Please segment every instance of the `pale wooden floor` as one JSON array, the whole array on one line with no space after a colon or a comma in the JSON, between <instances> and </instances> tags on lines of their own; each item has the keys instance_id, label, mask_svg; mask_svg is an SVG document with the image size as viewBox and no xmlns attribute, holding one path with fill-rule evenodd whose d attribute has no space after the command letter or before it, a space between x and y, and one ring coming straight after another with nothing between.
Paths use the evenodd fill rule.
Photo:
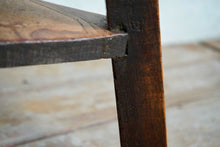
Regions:
<instances>
[{"instance_id":1,"label":"pale wooden floor","mask_svg":"<svg viewBox=\"0 0 220 147\"><path fill-rule=\"evenodd\" d=\"M119 139L114 94L111 64L111 60L102 60L100 61L82 62L67 64L25 67L20 68L0 69L0 146L41 147L119 147ZM212 41L194 44L168 46L163 48L164 72L165 87L168 140L169 147L220 147L220 45L220 41Z\"/></svg>"}]
</instances>

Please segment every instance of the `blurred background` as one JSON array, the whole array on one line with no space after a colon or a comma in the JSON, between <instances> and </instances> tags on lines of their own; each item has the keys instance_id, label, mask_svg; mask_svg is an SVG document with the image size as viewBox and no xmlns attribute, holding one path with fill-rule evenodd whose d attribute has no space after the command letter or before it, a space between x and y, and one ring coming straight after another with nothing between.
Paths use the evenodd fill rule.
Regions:
<instances>
[{"instance_id":1,"label":"blurred background","mask_svg":"<svg viewBox=\"0 0 220 147\"><path fill-rule=\"evenodd\" d=\"M194 1L188 0L159 0L160 8L161 29L162 41L163 44L169 44L186 43L210 39L220 38L220 26L219 28L220 20L220 9L219 11L220 1L218 0L192 0ZM44 0L46 1L58 4L80 9L97 13L104 15L106 15L106 8L104 0L93 0L91 3L91 0Z\"/></svg>"},{"instance_id":2,"label":"blurred background","mask_svg":"<svg viewBox=\"0 0 220 147\"><path fill-rule=\"evenodd\" d=\"M39 147L119 147L119 137L112 72L111 64L111 60L99 60L95 61L62 64L33 66L0 69L0 146ZM168 141L168 147L220 147L220 142L220 46L220 12L219 8L220 4L220 0L186 0L182 1L160 0L160 11L164 77L167 123ZM47 0L45 1L106 15L104 0Z\"/></svg>"}]
</instances>

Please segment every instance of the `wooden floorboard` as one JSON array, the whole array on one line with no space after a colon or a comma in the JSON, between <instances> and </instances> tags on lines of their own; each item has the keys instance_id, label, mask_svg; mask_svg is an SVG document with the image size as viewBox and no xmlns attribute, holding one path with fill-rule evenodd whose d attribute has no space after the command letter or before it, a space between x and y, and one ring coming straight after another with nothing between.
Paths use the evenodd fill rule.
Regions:
<instances>
[{"instance_id":1,"label":"wooden floorboard","mask_svg":"<svg viewBox=\"0 0 220 147\"><path fill-rule=\"evenodd\" d=\"M173 147L186 147L190 146L195 147L208 147L206 146L218 147L220 134L219 135L220 128L219 124L220 120L219 118L220 116L218 112L219 111L220 101L219 102L220 93L217 92L208 96L212 98L193 103L187 104L181 107L172 107L167 109L167 117L168 139L168 146ZM42 145L48 147L57 147L64 146L66 147L71 146L102 147L120 147L118 132L115 130L118 130L118 126L116 121L110 121L110 122L95 126L78 130L68 134L54 137L43 140L37 141L32 142L25 145L18 146L20 147L37 147Z\"/></svg>"},{"instance_id":2,"label":"wooden floorboard","mask_svg":"<svg viewBox=\"0 0 220 147\"><path fill-rule=\"evenodd\" d=\"M204 44L203 45L213 49L214 50L220 52L220 40L216 40L218 39L214 40L204 41L200 44Z\"/></svg>"},{"instance_id":3,"label":"wooden floorboard","mask_svg":"<svg viewBox=\"0 0 220 147\"><path fill-rule=\"evenodd\" d=\"M192 44L174 45L164 46L162 51L163 55L162 54L164 70L168 70L170 68L174 68L182 66L186 66L192 64L194 64L205 61L215 58L218 58L220 54L213 52L212 48L205 46L199 43L194 43L196 44Z\"/></svg>"},{"instance_id":4,"label":"wooden floorboard","mask_svg":"<svg viewBox=\"0 0 220 147\"><path fill-rule=\"evenodd\" d=\"M17 75L10 73L11 69L2 69L1 76L0 112L1 118L0 125L1 123L0 132L0 146L6 144L19 144L44 137L56 135L58 133L67 132L86 126L109 120L116 118L116 110L114 101L113 80L112 80L110 60L102 61L91 61L87 63L63 64L57 65L27 68L16 68ZM8 82L9 78L14 79L10 85ZM3 78L6 73L7 79ZM5 87L11 85L10 89ZM91 70L92 72L88 75Z\"/></svg>"},{"instance_id":5,"label":"wooden floorboard","mask_svg":"<svg viewBox=\"0 0 220 147\"><path fill-rule=\"evenodd\" d=\"M83 62L71 64L65 64L36 66L8 69L0 69L0 146L17 144L21 147L33 147L37 146L50 147L66 146L105 147L119 147L119 143L118 128L116 120L116 113L111 64L110 60L103 60L99 61ZM220 118L219 113L220 81L219 77L220 73L220 54L215 51L210 47L204 46L200 44L191 44L187 45L182 45L168 46L163 48L165 90L167 111L168 145L171 147L183 147L187 146L194 147L198 146L203 147L211 146L214 147L219 147Z\"/></svg>"}]
</instances>

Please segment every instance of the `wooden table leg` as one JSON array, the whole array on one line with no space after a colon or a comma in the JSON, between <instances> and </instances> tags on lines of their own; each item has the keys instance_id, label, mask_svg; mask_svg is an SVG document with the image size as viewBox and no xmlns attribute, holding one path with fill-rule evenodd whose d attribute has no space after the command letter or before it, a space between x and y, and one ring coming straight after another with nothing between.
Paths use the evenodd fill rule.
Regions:
<instances>
[{"instance_id":1,"label":"wooden table leg","mask_svg":"<svg viewBox=\"0 0 220 147\"><path fill-rule=\"evenodd\" d=\"M107 0L108 17L109 29L117 31L121 29L129 33L129 37L127 51L127 56L125 57L113 59L113 67L115 84L117 108L118 114L120 132L121 146L124 147L167 147L166 138L165 109L164 104L164 96L161 52L159 19L158 0Z\"/></svg>"}]
</instances>

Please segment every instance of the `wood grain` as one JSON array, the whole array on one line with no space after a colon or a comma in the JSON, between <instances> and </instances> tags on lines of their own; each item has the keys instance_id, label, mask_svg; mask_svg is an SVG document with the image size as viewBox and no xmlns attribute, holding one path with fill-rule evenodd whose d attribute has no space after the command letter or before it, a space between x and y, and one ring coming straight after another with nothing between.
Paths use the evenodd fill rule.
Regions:
<instances>
[{"instance_id":1,"label":"wood grain","mask_svg":"<svg viewBox=\"0 0 220 147\"><path fill-rule=\"evenodd\" d=\"M0 135L0 146L11 144L21 144L23 142L45 137L45 138L21 147L38 146L48 147L53 146L57 147L64 146L73 146L72 142L67 140L81 140L80 145L92 147L120 147L119 134L116 119L116 112L111 64L111 60L102 60L98 61L94 61L63 64L25 67L0 69L0 117ZM185 147L191 144L198 146L202 143L203 147L218 147L219 141L218 131L220 119L218 111L213 106L208 104L212 101L213 105L218 105L217 108L220 108L218 101L220 93L220 81L219 77L220 73L220 54L210 49L197 44L188 44L186 45L174 45L163 48L164 77L165 87L168 133L168 145L172 147ZM109 120L114 120L114 128L107 129L107 122L100 126L100 122L106 122ZM63 130L68 130L73 131L73 138L63 134ZM49 138L44 136L53 136L54 133L60 133L60 136ZM98 124L93 130L90 124ZM204 105L199 104L202 101L207 101ZM190 108L183 108L191 104ZM204 115L204 108L208 114ZM210 136L212 136L212 141L210 144ZM185 122L180 126L181 122Z\"/></svg>"},{"instance_id":2,"label":"wood grain","mask_svg":"<svg viewBox=\"0 0 220 147\"><path fill-rule=\"evenodd\" d=\"M1 18L0 27L0 42L20 42L38 40L36 41L43 40L59 40L79 38L89 38L94 37L109 36L113 34L111 32L103 28L103 24L106 24L102 17L103 22L100 28L97 24L100 24L100 22L94 24L89 21L89 22L82 18L84 12L80 11L78 13L76 9L72 9L72 14L71 12L70 14L71 8L69 8L65 11L66 8L64 7L35 0L21 0L17 1L11 0L0 0L0 20ZM100 15L96 15L92 18L100 19ZM91 16L91 13L88 14Z\"/></svg>"},{"instance_id":3,"label":"wood grain","mask_svg":"<svg viewBox=\"0 0 220 147\"><path fill-rule=\"evenodd\" d=\"M69 62L91 60L105 58L113 58L123 56L126 54L127 37L127 33L113 33L107 30L105 16L100 15L62 6L57 5L37 0L23 0L17 1L11 0L3 1L5 0L0 0L0 20L1 18L0 27L0 67L9 67L29 65L47 64Z\"/></svg>"},{"instance_id":4,"label":"wood grain","mask_svg":"<svg viewBox=\"0 0 220 147\"><path fill-rule=\"evenodd\" d=\"M128 41L127 56L119 58L113 59L114 78L116 91L116 97L120 132L121 146L124 147L166 147L166 131L165 118L164 97L163 80L162 76L161 59L160 32L159 23L158 0L142 0L138 1L134 0L107 0L108 17L109 29L117 31L118 30L123 30L128 32L129 37Z\"/></svg>"},{"instance_id":5,"label":"wood grain","mask_svg":"<svg viewBox=\"0 0 220 147\"><path fill-rule=\"evenodd\" d=\"M72 62L79 61L92 60L104 58L113 58L117 57L124 56L126 52L127 36L126 34L118 34L113 36L98 38L81 39L77 39L69 41L65 40L61 41L43 42L30 43L8 44L0 45L0 67L10 67L30 65L49 64L57 63Z\"/></svg>"},{"instance_id":6,"label":"wood grain","mask_svg":"<svg viewBox=\"0 0 220 147\"><path fill-rule=\"evenodd\" d=\"M35 0L34 2L45 7L49 8L58 12L62 14L64 14L70 17L77 16L79 18L80 18L90 24L92 24L99 27L105 29L106 31L107 27L107 23L106 16L105 16L98 14L84 11L77 9L67 7L50 3L39 0Z\"/></svg>"}]
</instances>

